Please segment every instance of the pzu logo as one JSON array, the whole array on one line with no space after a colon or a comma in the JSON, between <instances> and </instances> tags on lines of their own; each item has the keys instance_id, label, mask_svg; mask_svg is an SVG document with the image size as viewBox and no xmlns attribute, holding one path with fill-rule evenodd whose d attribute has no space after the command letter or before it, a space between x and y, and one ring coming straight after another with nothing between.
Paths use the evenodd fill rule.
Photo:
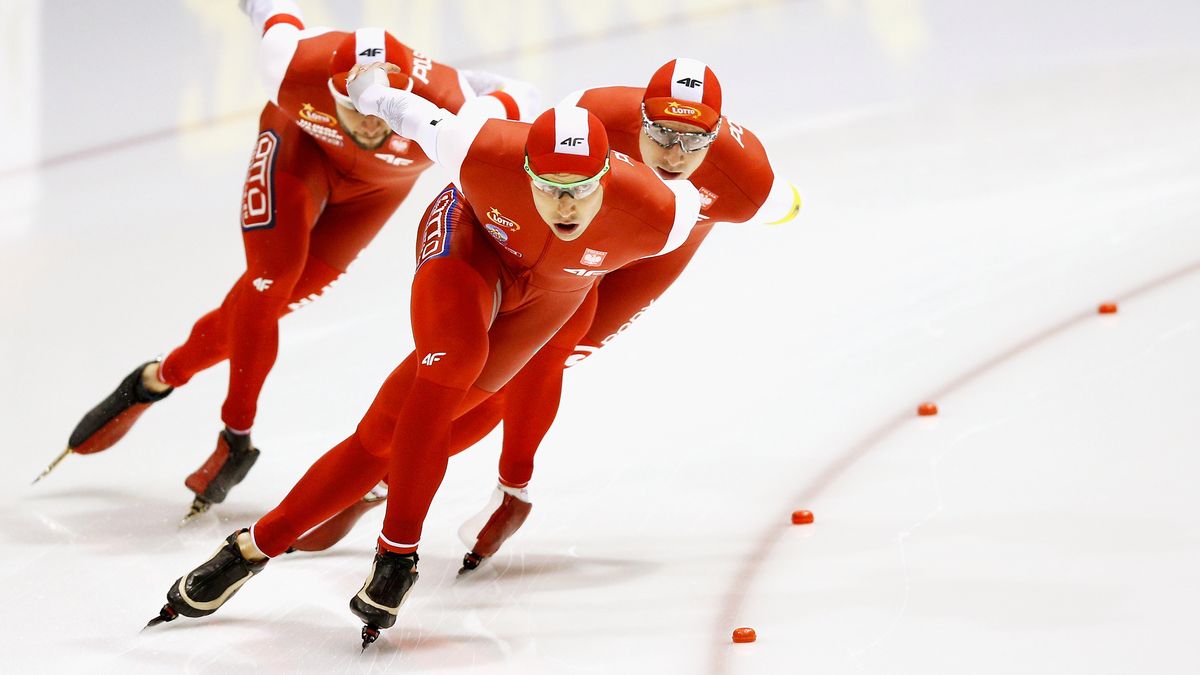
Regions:
<instances>
[{"instance_id":1,"label":"pzu logo","mask_svg":"<svg viewBox=\"0 0 1200 675\"><path fill-rule=\"evenodd\" d=\"M702 81L697 79L684 77L676 82L689 88L694 88L701 85Z\"/></svg>"},{"instance_id":2,"label":"pzu logo","mask_svg":"<svg viewBox=\"0 0 1200 675\"><path fill-rule=\"evenodd\" d=\"M580 137L571 137L569 138L565 138L560 144L574 147L584 142L584 138Z\"/></svg>"},{"instance_id":3,"label":"pzu logo","mask_svg":"<svg viewBox=\"0 0 1200 675\"><path fill-rule=\"evenodd\" d=\"M374 47L370 48L367 48L357 54L360 56L371 57L375 57L379 55L383 52L383 49L378 47Z\"/></svg>"}]
</instances>

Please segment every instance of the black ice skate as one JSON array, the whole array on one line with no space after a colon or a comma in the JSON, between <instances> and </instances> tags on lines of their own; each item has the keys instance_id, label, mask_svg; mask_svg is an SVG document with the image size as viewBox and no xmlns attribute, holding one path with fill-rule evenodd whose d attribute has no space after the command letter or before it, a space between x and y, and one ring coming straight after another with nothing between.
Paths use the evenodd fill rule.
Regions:
<instances>
[{"instance_id":1,"label":"black ice skate","mask_svg":"<svg viewBox=\"0 0 1200 675\"><path fill-rule=\"evenodd\" d=\"M463 525L459 531L460 539L470 550L465 554L459 574L463 575L476 569L488 558L495 554L504 542L514 534L524 523L531 511L532 507L527 490L498 485L489 502L482 511Z\"/></svg>"},{"instance_id":2,"label":"black ice skate","mask_svg":"<svg viewBox=\"0 0 1200 675\"><path fill-rule=\"evenodd\" d=\"M259 450L253 447L248 434L237 434L225 429L219 433L216 448L203 465L185 480L185 485L196 494L189 512L183 519L184 523L207 510L214 504L223 502L231 489L243 480L259 456Z\"/></svg>"},{"instance_id":3,"label":"black ice skate","mask_svg":"<svg viewBox=\"0 0 1200 675\"><path fill-rule=\"evenodd\" d=\"M139 366L122 380L115 390L85 415L72 432L66 448L33 482L38 482L52 471L69 454L93 454L107 449L119 441L129 430L145 410L152 404L168 396L174 389L168 389L160 393L151 392L142 382L142 374L146 367L156 362L150 361Z\"/></svg>"},{"instance_id":4,"label":"black ice skate","mask_svg":"<svg viewBox=\"0 0 1200 675\"><path fill-rule=\"evenodd\" d=\"M388 551L377 551L371 570L362 588L350 601L350 610L365 623L361 633L363 650L378 638L381 629L392 627L395 623L398 612L409 591L418 578L417 566L418 554L400 554Z\"/></svg>"},{"instance_id":5,"label":"black ice skate","mask_svg":"<svg viewBox=\"0 0 1200 675\"><path fill-rule=\"evenodd\" d=\"M179 615L196 618L212 614L239 590L250 578L263 570L269 559L250 561L243 554L237 540L242 533L249 533L246 528L231 534L209 560L174 582L167 592L167 602L160 611L159 615L148 623L147 627L174 620Z\"/></svg>"}]
</instances>

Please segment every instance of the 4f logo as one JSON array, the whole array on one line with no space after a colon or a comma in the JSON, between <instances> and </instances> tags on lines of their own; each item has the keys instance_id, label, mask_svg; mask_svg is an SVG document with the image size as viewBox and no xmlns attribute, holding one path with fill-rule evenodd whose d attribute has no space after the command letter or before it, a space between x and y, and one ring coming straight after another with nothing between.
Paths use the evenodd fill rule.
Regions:
<instances>
[{"instance_id":1,"label":"4f logo","mask_svg":"<svg viewBox=\"0 0 1200 675\"><path fill-rule=\"evenodd\" d=\"M447 354L443 352L432 352L427 354L422 358L421 363L422 365L431 366L435 363L441 360L442 357Z\"/></svg>"},{"instance_id":2,"label":"4f logo","mask_svg":"<svg viewBox=\"0 0 1200 675\"><path fill-rule=\"evenodd\" d=\"M388 153L375 153L375 157L393 166L405 166L413 164L414 160L401 157Z\"/></svg>"},{"instance_id":3,"label":"4f logo","mask_svg":"<svg viewBox=\"0 0 1200 675\"><path fill-rule=\"evenodd\" d=\"M252 284L255 289L261 293L266 291L273 284L273 280L261 277L252 280Z\"/></svg>"},{"instance_id":4,"label":"4f logo","mask_svg":"<svg viewBox=\"0 0 1200 675\"><path fill-rule=\"evenodd\" d=\"M680 84L689 88L694 88L701 85L703 81L696 79L686 77L675 82L678 84Z\"/></svg>"},{"instance_id":5,"label":"4f logo","mask_svg":"<svg viewBox=\"0 0 1200 675\"><path fill-rule=\"evenodd\" d=\"M560 142L560 145L565 145L573 147L581 144L584 142L584 138L580 137L569 137Z\"/></svg>"},{"instance_id":6,"label":"4f logo","mask_svg":"<svg viewBox=\"0 0 1200 675\"><path fill-rule=\"evenodd\" d=\"M375 47L370 47L372 48L367 48L357 54L360 56L369 57L374 57L378 56L383 52L383 48Z\"/></svg>"}]
</instances>

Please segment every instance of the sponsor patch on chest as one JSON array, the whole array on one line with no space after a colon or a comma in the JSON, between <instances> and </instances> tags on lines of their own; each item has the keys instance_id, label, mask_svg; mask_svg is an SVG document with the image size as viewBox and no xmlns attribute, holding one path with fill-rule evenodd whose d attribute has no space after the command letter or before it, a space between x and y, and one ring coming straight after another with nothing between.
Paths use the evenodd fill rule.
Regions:
<instances>
[{"instance_id":1,"label":"sponsor patch on chest","mask_svg":"<svg viewBox=\"0 0 1200 675\"><path fill-rule=\"evenodd\" d=\"M516 222L500 213L497 208L491 207L487 214L487 218L497 225L513 232L519 231L521 228Z\"/></svg>"},{"instance_id":2,"label":"sponsor patch on chest","mask_svg":"<svg viewBox=\"0 0 1200 675\"><path fill-rule=\"evenodd\" d=\"M602 265L607 253L606 251L600 251L589 248L585 248L584 252L580 260L580 264L591 267L598 267Z\"/></svg>"}]
</instances>

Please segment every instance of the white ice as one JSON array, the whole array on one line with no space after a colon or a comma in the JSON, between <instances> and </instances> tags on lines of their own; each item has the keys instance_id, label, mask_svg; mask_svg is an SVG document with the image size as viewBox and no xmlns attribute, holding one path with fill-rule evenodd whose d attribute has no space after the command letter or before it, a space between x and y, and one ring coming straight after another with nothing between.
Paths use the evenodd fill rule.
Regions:
<instances>
[{"instance_id":1,"label":"white ice","mask_svg":"<svg viewBox=\"0 0 1200 675\"><path fill-rule=\"evenodd\" d=\"M677 285L628 334L569 374L563 410L538 459L531 521L476 578L458 581L457 525L483 505L494 483L497 436L455 460L425 526L420 581L396 626L363 655L347 601L364 579L381 515L376 510L334 551L277 560L216 615L139 632L174 579L205 558L225 535L272 508L311 461L352 429L385 375L412 346L406 317L414 222L445 176L432 171L336 290L283 322L281 355L264 391L254 437L265 453L245 483L201 521L178 528L191 496L181 482L212 450L227 370L215 367L149 413L122 444L100 455L70 458L42 484L27 484L62 447L76 420L138 362L179 344L197 317L217 304L242 265L236 206L262 95L255 76L255 38L233 2L5 2L0 12L4 152L0 160L0 421L0 672L164 672L679 673L1200 673L1195 637L1200 591L1200 452L1200 5L1191 0L1137 2L901 0L332 3L300 0L312 24L383 25L444 61L534 80L552 100L582 86L640 83L674 54L705 59L722 78L728 115L757 132L805 199L800 218L785 227L721 226ZM731 643L737 626L757 629L755 644ZM790 525L794 509L814 511L814 525ZM937 418L914 414L925 399L941 406ZM1116 316L1095 313L1103 301L1119 302Z\"/></svg>"}]
</instances>

